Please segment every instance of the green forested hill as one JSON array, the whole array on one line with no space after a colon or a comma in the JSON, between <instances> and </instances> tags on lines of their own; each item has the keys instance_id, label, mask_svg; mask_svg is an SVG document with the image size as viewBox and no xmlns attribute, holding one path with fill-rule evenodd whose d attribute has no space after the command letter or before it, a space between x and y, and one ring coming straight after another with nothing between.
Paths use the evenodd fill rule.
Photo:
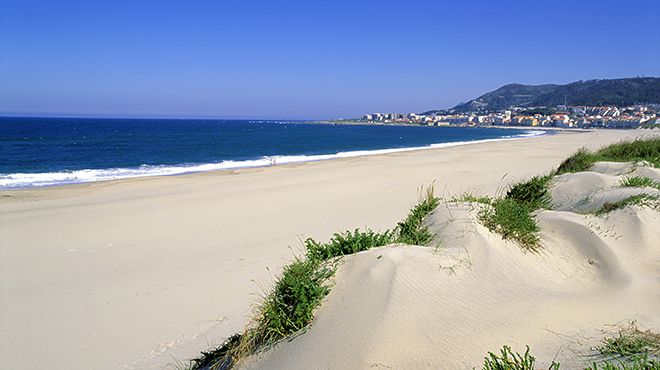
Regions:
<instances>
[{"instance_id":1,"label":"green forested hill","mask_svg":"<svg viewBox=\"0 0 660 370\"><path fill-rule=\"evenodd\" d=\"M564 85L555 85L551 84L539 85L510 84L483 95L466 103L459 104L453 108L458 111L489 110L499 110L514 106L528 107L537 106L554 106L566 103L570 105L586 105L590 106L607 105L616 105L620 106L631 105L638 103L653 103L660 104L660 78L647 77L618 79L578 81Z\"/></svg>"}]
</instances>

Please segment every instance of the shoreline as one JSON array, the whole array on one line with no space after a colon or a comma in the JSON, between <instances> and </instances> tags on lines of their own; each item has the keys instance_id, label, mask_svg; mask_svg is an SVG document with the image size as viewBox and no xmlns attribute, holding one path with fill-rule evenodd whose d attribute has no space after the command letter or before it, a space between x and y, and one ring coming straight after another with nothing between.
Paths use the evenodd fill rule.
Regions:
<instances>
[{"instance_id":1,"label":"shoreline","mask_svg":"<svg viewBox=\"0 0 660 370\"><path fill-rule=\"evenodd\" d=\"M13 191L0 202L0 231L3 247L0 294L3 305L0 349L8 368L88 368L162 369L165 365L191 358L242 330L260 296L287 263L294 258L306 236L323 242L336 232L368 226L375 230L390 229L418 201L418 187L435 183L437 196L446 197L470 191L478 195L494 195L513 182L549 171L582 146L592 149L603 145L652 133L628 131L599 131L576 134L544 135L533 140L502 141L309 163L175 176L152 177Z\"/></svg>"},{"instance_id":2,"label":"shoreline","mask_svg":"<svg viewBox=\"0 0 660 370\"><path fill-rule=\"evenodd\" d=\"M253 168L275 167L289 164L325 161L331 160L416 151L476 144L481 143L515 140L539 137L548 134L542 130L526 129L527 133L505 136L499 138L439 143L430 144L426 146L420 146L347 151L330 154L304 155L279 155L239 161L229 160L218 162L184 165L161 165L119 168L95 169L84 169L64 172L24 173L9 174L4 176L24 176L26 185L3 185L3 181L7 182L19 179L0 179L0 192L31 189L47 188L83 184L140 178L170 176L178 176L220 171L232 171ZM36 183L36 179L49 177L58 177L61 180L51 180L45 179ZM27 179L33 179L30 183Z\"/></svg>"}]
</instances>

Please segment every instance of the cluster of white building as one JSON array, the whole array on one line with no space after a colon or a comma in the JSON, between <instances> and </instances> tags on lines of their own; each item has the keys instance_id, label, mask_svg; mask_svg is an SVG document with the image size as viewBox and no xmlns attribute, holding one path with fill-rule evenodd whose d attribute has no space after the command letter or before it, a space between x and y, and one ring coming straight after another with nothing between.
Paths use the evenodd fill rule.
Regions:
<instances>
[{"instance_id":1,"label":"cluster of white building","mask_svg":"<svg viewBox=\"0 0 660 370\"><path fill-rule=\"evenodd\" d=\"M482 125L546 127L577 128L590 128L594 127L609 128L636 128L647 123L660 123L660 117L655 113L660 111L660 106L652 105L637 105L629 107L601 106L596 107L588 106L560 106L551 114L526 114L534 109L529 108L514 108L500 112L486 113L464 113L421 115L414 113L405 114L395 113L378 113L366 114L362 117L363 121L382 123L405 123L435 126L447 126L456 125L471 126ZM536 111L540 108L545 109L545 107L536 107Z\"/></svg>"}]
</instances>

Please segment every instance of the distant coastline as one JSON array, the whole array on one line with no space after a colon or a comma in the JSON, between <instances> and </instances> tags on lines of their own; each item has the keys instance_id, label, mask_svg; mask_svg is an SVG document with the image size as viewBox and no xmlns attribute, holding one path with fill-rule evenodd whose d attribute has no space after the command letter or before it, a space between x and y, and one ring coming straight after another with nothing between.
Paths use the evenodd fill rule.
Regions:
<instances>
[{"instance_id":1,"label":"distant coastline","mask_svg":"<svg viewBox=\"0 0 660 370\"><path fill-rule=\"evenodd\" d=\"M547 131L569 131L586 132L594 130L593 128L572 128L554 127L532 126L513 126L491 125L479 125L479 126L464 124L433 126L428 126L420 124L416 124L397 122L368 122L357 120L343 120L339 121L327 120L316 120L314 121L308 121L296 122L299 123L306 124L329 125L367 126L389 126L412 127L432 127L455 128L472 128L495 129L518 130L528 131L532 130Z\"/></svg>"}]
</instances>

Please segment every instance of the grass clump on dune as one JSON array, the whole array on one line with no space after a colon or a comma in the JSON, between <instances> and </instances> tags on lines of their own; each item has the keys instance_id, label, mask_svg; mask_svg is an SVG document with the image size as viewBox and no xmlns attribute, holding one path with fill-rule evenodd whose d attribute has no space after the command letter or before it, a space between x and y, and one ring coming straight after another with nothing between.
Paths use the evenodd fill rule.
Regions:
<instances>
[{"instance_id":1,"label":"grass clump on dune","mask_svg":"<svg viewBox=\"0 0 660 370\"><path fill-rule=\"evenodd\" d=\"M528 346L524 354L514 353L509 346L503 346L499 355L489 352L487 356L484 360L483 370L536 370L535 365L536 359L530 353L529 347ZM560 365L553 361L548 370L558 370Z\"/></svg>"},{"instance_id":2,"label":"grass clump on dune","mask_svg":"<svg viewBox=\"0 0 660 370\"><path fill-rule=\"evenodd\" d=\"M560 175L566 173L570 173L581 172L589 170L596 161L595 156L584 148L581 148L575 153L563 161L560 165L557 170L557 174Z\"/></svg>"},{"instance_id":3,"label":"grass clump on dune","mask_svg":"<svg viewBox=\"0 0 660 370\"><path fill-rule=\"evenodd\" d=\"M616 336L603 338L603 345L598 347L597 350L604 355L633 356L647 354L651 354L660 355L660 335L649 331L642 331L637 327L636 322L632 321L626 328L620 330Z\"/></svg>"},{"instance_id":4,"label":"grass clump on dune","mask_svg":"<svg viewBox=\"0 0 660 370\"><path fill-rule=\"evenodd\" d=\"M610 360L599 363L595 362L586 370L660 370L660 361L656 360L651 360L645 355L636 357L629 361L614 360Z\"/></svg>"},{"instance_id":5,"label":"grass clump on dune","mask_svg":"<svg viewBox=\"0 0 660 370\"><path fill-rule=\"evenodd\" d=\"M548 175L544 176L536 176L527 181L516 184L510 188L505 197L525 206L531 210L550 207L551 199L548 187L549 182L552 178L552 175Z\"/></svg>"},{"instance_id":6,"label":"grass clump on dune","mask_svg":"<svg viewBox=\"0 0 660 370\"><path fill-rule=\"evenodd\" d=\"M373 248L386 245L394 242L394 232L387 230L381 233L370 230L362 231L357 229L352 232L350 230L343 233L337 233L326 243L320 243L309 237L304 243L307 250L307 258L323 261L336 257L352 254Z\"/></svg>"},{"instance_id":7,"label":"grass clump on dune","mask_svg":"<svg viewBox=\"0 0 660 370\"><path fill-rule=\"evenodd\" d=\"M538 236L539 228L533 215L534 210L550 207L551 201L548 185L552 178L552 174L544 176L536 176L526 181L511 186L504 198L491 199L487 206L482 208L479 214L479 220L491 231L500 234L503 239L517 241L524 249L535 250L539 247L540 240Z\"/></svg>"},{"instance_id":8,"label":"grass clump on dune","mask_svg":"<svg viewBox=\"0 0 660 370\"><path fill-rule=\"evenodd\" d=\"M426 227L422 225L424 218L438 206L440 201L439 198L435 197L431 186L427 191L424 198L415 206L411 209L408 215L403 221L399 222L395 230L396 238L396 242L405 244L418 245L427 245L433 239L433 234Z\"/></svg>"},{"instance_id":9,"label":"grass clump on dune","mask_svg":"<svg viewBox=\"0 0 660 370\"><path fill-rule=\"evenodd\" d=\"M493 201L490 207L484 207L479 213L479 219L490 231L498 233L506 240L513 240L517 242L525 249L532 250L536 250L539 245L539 238L537 234L540 230L530 210L527 206L512 199L502 198Z\"/></svg>"},{"instance_id":10,"label":"grass clump on dune","mask_svg":"<svg viewBox=\"0 0 660 370\"><path fill-rule=\"evenodd\" d=\"M629 176L624 178L620 181L620 185L624 187L651 187L660 190L660 182L658 182L649 177L645 176Z\"/></svg>"},{"instance_id":11,"label":"grass clump on dune","mask_svg":"<svg viewBox=\"0 0 660 370\"><path fill-rule=\"evenodd\" d=\"M631 162L646 161L655 167L660 167L660 138L652 138L650 139L640 139L628 142L621 142L604 147L595 152L588 151L583 148L561 163L557 170L557 174L580 172L589 170L594 163L601 161L624 162Z\"/></svg>"},{"instance_id":12,"label":"grass clump on dune","mask_svg":"<svg viewBox=\"0 0 660 370\"><path fill-rule=\"evenodd\" d=\"M660 335L649 331L640 331L633 320L627 327L620 330L615 336L605 337L602 345L595 349L602 354L612 358L601 363L594 362L588 370L660 370L660 360L658 357L660 354Z\"/></svg>"},{"instance_id":13,"label":"grass clump on dune","mask_svg":"<svg viewBox=\"0 0 660 370\"><path fill-rule=\"evenodd\" d=\"M206 352L202 352L202 357L192 360L189 369L194 370L204 370L229 369L239 360L267 346L275 343L306 327L312 321L314 309L320 304L322 299L330 292L329 279L334 273L334 268L315 259L297 259L292 263L285 267L280 277L275 284L273 291L266 295L264 301L258 309L253 324L242 334L236 334L231 337L221 346L216 349Z\"/></svg>"},{"instance_id":14,"label":"grass clump on dune","mask_svg":"<svg viewBox=\"0 0 660 370\"><path fill-rule=\"evenodd\" d=\"M318 259L298 259L289 265L285 267L280 278L276 283L273 291L266 296L265 300L258 310L255 325L243 335L242 345L250 354L258 349L276 342L306 327L311 321L313 317L313 311L330 291L328 280L334 273L334 268L324 265Z\"/></svg>"},{"instance_id":15,"label":"grass clump on dune","mask_svg":"<svg viewBox=\"0 0 660 370\"><path fill-rule=\"evenodd\" d=\"M187 369L192 370L211 369L211 368L219 370L229 368L232 364L231 354L237 349L241 339L241 334L234 334L225 341L222 345L215 349L208 351L204 351L200 357L196 359L193 359Z\"/></svg>"},{"instance_id":16,"label":"grass clump on dune","mask_svg":"<svg viewBox=\"0 0 660 370\"><path fill-rule=\"evenodd\" d=\"M448 201L453 202L466 202L470 203L491 204L493 199L487 196L478 196L468 192L464 192L461 196L455 196L453 197Z\"/></svg>"},{"instance_id":17,"label":"grass clump on dune","mask_svg":"<svg viewBox=\"0 0 660 370\"><path fill-rule=\"evenodd\" d=\"M539 228L532 212L544 208L551 208L551 198L548 186L554 174L549 174L544 176L535 176L528 180L512 185L503 198L476 197L470 194L465 194L458 200L486 204L480 211L478 216L481 223L491 231L500 235L503 239L516 241L523 248L529 250L537 250L540 240L538 236Z\"/></svg>"},{"instance_id":18,"label":"grass clump on dune","mask_svg":"<svg viewBox=\"0 0 660 370\"><path fill-rule=\"evenodd\" d=\"M639 194L614 202L606 202L600 209L595 212L598 215L606 214L607 213L630 206L635 205L643 207L648 207L656 209L660 206L660 197L655 195L645 194Z\"/></svg>"}]
</instances>

